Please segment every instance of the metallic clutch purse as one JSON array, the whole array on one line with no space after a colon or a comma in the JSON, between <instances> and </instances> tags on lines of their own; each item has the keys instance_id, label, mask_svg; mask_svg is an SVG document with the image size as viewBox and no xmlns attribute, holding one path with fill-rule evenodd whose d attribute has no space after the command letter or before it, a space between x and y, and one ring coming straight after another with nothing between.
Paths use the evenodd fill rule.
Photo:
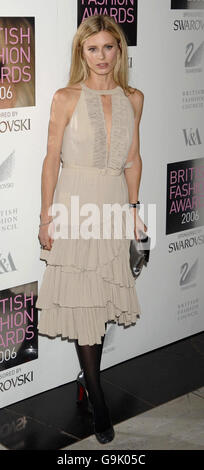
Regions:
<instances>
[{"instance_id":1,"label":"metallic clutch purse","mask_svg":"<svg viewBox=\"0 0 204 470\"><path fill-rule=\"evenodd\" d=\"M144 265L146 266L149 261L150 253L150 247L151 239L148 235L146 237L139 240L133 239L130 242L129 255L130 253L130 266L132 273L133 277L136 279L140 274ZM141 234L145 234L144 233L140 231Z\"/></svg>"}]
</instances>

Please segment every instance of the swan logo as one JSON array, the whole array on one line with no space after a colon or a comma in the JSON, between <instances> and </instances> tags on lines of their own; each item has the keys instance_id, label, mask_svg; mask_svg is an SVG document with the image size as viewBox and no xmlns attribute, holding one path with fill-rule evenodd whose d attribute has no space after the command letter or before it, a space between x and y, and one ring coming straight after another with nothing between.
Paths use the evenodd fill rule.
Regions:
<instances>
[{"instance_id":1,"label":"swan logo","mask_svg":"<svg viewBox=\"0 0 204 470\"><path fill-rule=\"evenodd\" d=\"M0 161L0 183L10 178L12 178L11 177L13 173L15 160L15 150L13 150L5 159L4 156L2 161ZM1 189L1 184L0 187Z\"/></svg>"},{"instance_id":2,"label":"swan logo","mask_svg":"<svg viewBox=\"0 0 204 470\"><path fill-rule=\"evenodd\" d=\"M204 0L171 0L171 9L204 9Z\"/></svg>"},{"instance_id":3,"label":"swan logo","mask_svg":"<svg viewBox=\"0 0 204 470\"><path fill-rule=\"evenodd\" d=\"M204 51L204 40L196 49L193 42L189 42L186 47L186 56L185 63L186 73L191 73L200 72L202 71L202 67L198 67L203 63Z\"/></svg>"},{"instance_id":4,"label":"swan logo","mask_svg":"<svg viewBox=\"0 0 204 470\"><path fill-rule=\"evenodd\" d=\"M186 262L181 265L180 274L180 278L179 285L181 286L185 286L189 284L192 284L195 280L198 269L198 259L196 259L196 261L190 267L188 262Z\"/></svg>"},{"instance_id":5,"label":"swan logo","mask_svg":"<svg viewBox=\"0 0 204 470\"><path fill-rule=\"evenodd\" d=\"M198 128L194 129L194 131L191 127L190 129L183 129L183 132L186 146L192 146L199 145L202 143L201 140Z\"/></svg>"}]
</instances>

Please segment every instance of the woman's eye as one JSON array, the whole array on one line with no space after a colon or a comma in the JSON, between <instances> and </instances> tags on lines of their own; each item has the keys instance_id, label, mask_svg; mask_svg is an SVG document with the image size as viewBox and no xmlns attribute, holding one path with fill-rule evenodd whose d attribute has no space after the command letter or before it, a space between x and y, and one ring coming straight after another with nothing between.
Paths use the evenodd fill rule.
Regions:
<instances>
[{"instance_id":1,"label":"woman's eye","mask_svg":"<svg viewBox=\"0 0 204 470\"><path fill-rule=\"evenodd\" d=\"M109 49L110 47L110 49L114 46L110 45L105 46ZM96 49L93 47L88 49L90 51L92 51Z\"/></svg>"}]
</instances>

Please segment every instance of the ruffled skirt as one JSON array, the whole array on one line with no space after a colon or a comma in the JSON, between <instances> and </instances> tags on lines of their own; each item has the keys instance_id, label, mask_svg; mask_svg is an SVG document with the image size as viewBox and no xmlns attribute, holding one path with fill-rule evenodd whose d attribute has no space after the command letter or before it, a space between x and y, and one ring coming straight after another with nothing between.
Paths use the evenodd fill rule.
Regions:
<instances>
[{"instance_id":1,"label":"ruffled skirt","mask_svg":"<svg viewBox=\"0 0 204 470\"><path fill-rule=\"evenodd\" d=\"M80 345L101 344L101 338L105 333L105 323L112 321L120 325L129 326L135 324L142 314L135 286L136 282L130 269L129 256L130 239L126 238L118 239L68 238L66 239L55 239L50 251L41 248L40 259L45 260L47 264L45 270L36 304L37 308L41 309L38 324L39 333L51 337L55 337L59 335L63 338L76 339ZM67 202L64 191L57 193L56 202ZM125 189L123 199L127 201L127 195L123 180L121 180L120 190ZM119 178L112 178L111 187L114 191L114 182ZM125 216L123 217L123 235L124 231ZM86 188L87 181L83 180ZM82 190L82 180L81 186L77 185ZM72 194L76 194L76 188ZM114 193L116 198L118 193Z\"/></svg>"}]
</instances>

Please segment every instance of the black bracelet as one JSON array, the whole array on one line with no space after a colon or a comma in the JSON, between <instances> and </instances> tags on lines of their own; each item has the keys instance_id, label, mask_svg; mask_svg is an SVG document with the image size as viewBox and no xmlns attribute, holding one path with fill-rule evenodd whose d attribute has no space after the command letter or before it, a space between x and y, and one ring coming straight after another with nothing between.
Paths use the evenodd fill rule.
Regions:
<instances>
[{"instance_id":1,"label":"black bracelet","mask_svg":"<svg viewBox=\"0 0 204 470\"><path fill-rule=\"evenodd\" d=\"M134 208L138 207L139 209L140 205L140 201L138 199L137 203L129 203L129 207L134 207Z\"/></svg>"}]
</instances>

